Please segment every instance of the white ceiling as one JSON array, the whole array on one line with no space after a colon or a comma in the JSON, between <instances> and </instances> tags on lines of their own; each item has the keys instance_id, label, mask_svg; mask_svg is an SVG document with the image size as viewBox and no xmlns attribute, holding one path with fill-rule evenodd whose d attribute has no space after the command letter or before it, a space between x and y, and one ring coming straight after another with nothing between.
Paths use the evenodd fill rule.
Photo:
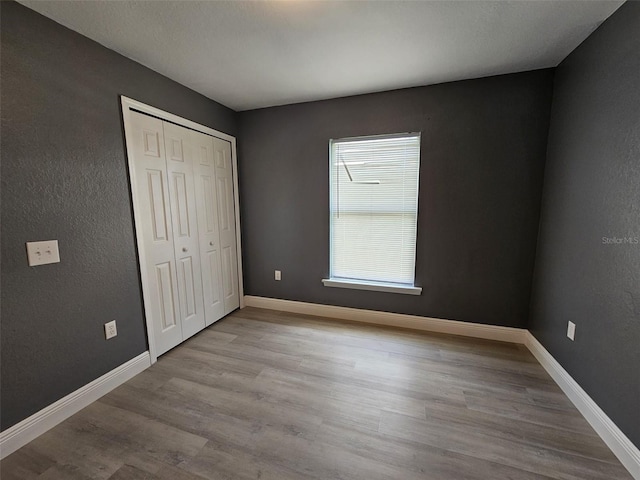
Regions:
<instances>
[{"instance_id":1,"label":"white ceiling","mask_svg":"<svg viewBox=\"0 0 640 480\"><path fill-rule=\"evenodd\" d=\"M556 66L624 1L611 1L521 1L307 1L45 1L21 0L24 5L204 95L236 110L242 110L487 76Z\"/></svg>"}]
</instances>

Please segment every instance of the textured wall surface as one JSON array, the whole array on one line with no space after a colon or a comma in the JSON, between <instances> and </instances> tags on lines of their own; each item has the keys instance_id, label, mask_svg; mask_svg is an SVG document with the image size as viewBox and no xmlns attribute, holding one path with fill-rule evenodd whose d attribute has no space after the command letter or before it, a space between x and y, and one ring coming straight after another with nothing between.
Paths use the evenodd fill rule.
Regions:
<instances>
[{"instance_id":1,"label":"textured wall surface","mask_svg":"<svg viewBox=\"0 0 640 480\"><path fill-rule=\"evenodd\" d=\"M139 354L147 349L143 319L120 109L119 94L125 95L225 132L235 134L236 113L13 2L2 2L1 7L1 107L2 111L1 170L1 264L1 358L2 430L12 425ZM31 268L27 265L25 241L59 239L61 263ZM103 323L117 319L118 337L107 342L104 338Z\"/></svg>"},{"instance_id":2,"label":"textured wall surface","mask_svg":"<svg viewBox=\"0 0 640 480\"><path fill-rule=\"evenodd\" d=\"M572 376L636 445L640 446L640 218L640 28L640 2L627 2L559 66L556 73L538 250L530 326L533 333ZM577 324L575 342L565 336L569 319Z\"/></svg>"},{"instance_id":3,"label":"textured wall surface","mask_svg":"<svg viewBox=\"0 0 640 480\"><path fill-rule=\"evenodd\" d=\"M244 112L240 113L239 160L245 294L503 325L523 327L527 322L551 101L553 70L539 71ZM323 287L320 280L329 274L328 139L408 131L422 131L416 283L424 288L421 296L414 296ZM282 269L282 281L274 281L274 269Z\"/></svg>"}]
</instances>

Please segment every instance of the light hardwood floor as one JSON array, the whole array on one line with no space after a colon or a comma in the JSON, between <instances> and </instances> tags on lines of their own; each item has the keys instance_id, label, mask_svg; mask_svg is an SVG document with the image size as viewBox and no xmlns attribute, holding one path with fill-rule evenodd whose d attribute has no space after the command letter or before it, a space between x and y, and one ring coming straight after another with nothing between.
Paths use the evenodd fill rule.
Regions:
<instances>
[{"instance_id":1,"label":"light hardwood floor","mask_svg":"<svg viewBox=\"0 0 640 480\"><path fill-rule=\"evenodd\" d=\"M326 319L249 308L234 313L160 358L155 365L5 459L1 465L2 479L217 479L250 479L431 480L626 479L630 476L524 346L347 323Z\"/></svg>"}]
</instances>

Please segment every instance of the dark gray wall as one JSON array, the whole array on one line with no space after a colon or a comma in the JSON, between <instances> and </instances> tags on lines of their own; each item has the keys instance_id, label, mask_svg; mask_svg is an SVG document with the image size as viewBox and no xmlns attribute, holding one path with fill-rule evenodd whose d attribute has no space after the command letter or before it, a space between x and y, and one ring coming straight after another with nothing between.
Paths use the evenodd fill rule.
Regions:
<instances>
[{"instance_id":1,"label":"dark gray wall","mask_svg":"<svg viewBox=\"0 0 640 480\"><path fill-rule=\"evenodd\" d=\"M538 250L530 327L536 337L636 445L640 444L640 157L640 2L627 2L561 64L556 73ZM569 319L577 324L575 342L565 337ZM613 237L631 237L632 243L602 243Z\"/></svg>"},{"instance_id":2,"label":"dark gray wall","mask_svg":"<svg viewBox=\"0 0 640 480\"><path fill-rule=\"evenodd\" d=\"M396 312L499 325L525 326L528 316L552 89L552 69L531 72L244 112L240 113L239 160L245 294ZM422 131L416 283L424 288L421 296L417 296L328 288L320 284L329 271L328 143L331 138L399 132ZM274 269L282 269L282 282L274 281Z\"/></svg>"},{"instance_id":3,"label":"dark gray wall","mask_svg":"<svg viewBox=\"0 0 640 480\"><path fill-rule=\"evenodd\" d=\"M236 134L236 113L15 3L1 1L1 106L2 110L1 275L1 376L2 412L1 425L3 430L146 350L146 344L133 229L119 101L120 93L231 134ZM24 243L31 240L59 239L62 263L28 268ZM104 338L103 323L116 318L119 336L107 342Z\"/></svg>"}]
</instances>

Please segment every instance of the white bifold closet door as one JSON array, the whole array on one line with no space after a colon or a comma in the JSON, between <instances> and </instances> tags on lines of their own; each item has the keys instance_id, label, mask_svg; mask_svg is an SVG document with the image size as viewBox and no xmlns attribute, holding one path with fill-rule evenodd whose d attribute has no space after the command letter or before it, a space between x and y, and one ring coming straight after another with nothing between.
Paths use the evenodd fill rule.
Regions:
<instances>
[{"instance_id":1,"label":"white bifold closet door","mask_svg":"<svg viewBox=\"0 0 640 480\"><path fill-rule=\"evenodd\" d=\"M195 186L198 202L197 208L199 233L199 245L202 261L202 275L204 296L204 306L206 313L206 324L209 325L227 313L224 305L221 281L222 276L221 265L221 253L219 233L219 221L218 200L215 187L216 183L214 165L214 154L212 137L198 132L191 131L196 159L194 163Z\"/></svg>"},{"instance_id":2,"label":"white bifold closet door","mask_svg":"<svg viewBox=\"0 0 640 480\"><path fill-rule=\"evenodd\" d=\"M230 143L221 139L213 138L214 144L214 162L218 203L220 235L220 244L222 260L222 286L225 309L225 314L236 308L239 303L238 278L235 218L233 196L233 178Z\"/></svg>"},{"instance_id":3,"label":"white bifold closet door","mask_svg":"<svg viewBox=\"0 0 640 480\"><path fill-rule=\"evenodd\" d=\"M188 338L204 328L205 320L200 263L199 244L193 169L193 153L191 145L190 130L167 122L163 122L169 200L173 230L180 318L182 329L183 339Z\"/></svg>"},{"instance_id":4,"label":"white bifold closet door","mask_svg":"<svg viewBox=\"0 0 640 480\"><path fill-rule=\"evenodd\" d=\"M133 183L138 234L143 236L140 262L146 278L144 283L146 315L151 317L157 355L162 354L217 320L239 307L238 280L232 174L231 147L229 142L136 112L131 112L133 138L129 144L129 154L135 173Z\"/></svg>"}]
</instances>

